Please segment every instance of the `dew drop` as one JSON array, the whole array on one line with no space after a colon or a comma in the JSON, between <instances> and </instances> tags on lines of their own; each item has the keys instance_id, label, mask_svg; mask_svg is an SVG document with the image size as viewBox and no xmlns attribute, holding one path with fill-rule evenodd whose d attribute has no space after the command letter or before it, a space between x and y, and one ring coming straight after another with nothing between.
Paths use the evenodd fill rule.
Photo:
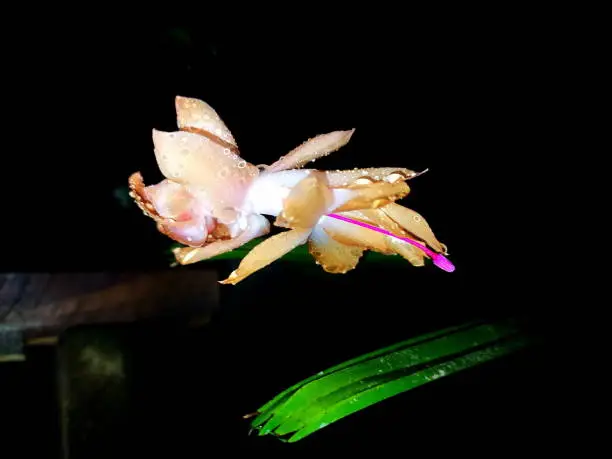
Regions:
<instances>
[{"instance_id":1,"label":"dew drop","mask_svg":"<svg viewBox=\"0 0 612 459\"><path fill-rule=\"evenodd\" d=\"M218 171L218 177L222 179L226 179L229 174L229 171L227 167L224 167Z\"/></svg>"},{"instance_id":2,"label":"dew drop","mask_svg":"<svg viewBox=\"0 0 612 459\"><path fill-rule=\"evenodd\" d=\"M225 155L229 155L230 153L230 149L228 148L224 148L223 152Z\"/></svg>"},{"instance_id":3,"label":"dew drop","mask_svg":"<svg viewBox=\"0 0 612 459\"><path fill-rule=\"evenodd\" d=\"M241 169L246 167L246 161L244 160L242 160L238 162L237 167Z\"/></svg>"},{"instance_id":4,"label":"dew drop","mask_svg":"<svg viewBox=\"0 0 612 459\"><path fill-rule=\"evenodd\" d=\"M420 216L416 215L414 215L413 218L415 222L421 222L422 220Z\"/></svg>"},{"instance_id":5,"label":"dew drop","mask_svg":"<svg viewBox=\"0 0 612 459\"><path fill-rule=\"evenodd\" d=\"M175 134L173 133L171 133L167 136L171 139L174 139L175 138Z\"/></svg>"}]
</instances>

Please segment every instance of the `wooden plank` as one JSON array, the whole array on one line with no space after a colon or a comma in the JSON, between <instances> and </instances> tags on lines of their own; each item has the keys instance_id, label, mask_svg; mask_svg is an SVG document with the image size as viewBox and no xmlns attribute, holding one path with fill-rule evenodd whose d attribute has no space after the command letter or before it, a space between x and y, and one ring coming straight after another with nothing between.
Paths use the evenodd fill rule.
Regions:
<instances>
[{"instance_id":1,"label":"wooden plank","mask_svg":"<svg viewBox=\"0 0 612 459\"><path fill-rule=\"evenodd\" d=\"M82 324L124 322L162 317L183 319L196 318L204 324L219 304L219 285L216 271L197 269L169 269L169 270L138 273L16 273L0 274L0 324L9 325L21 330L27 339L54 336L69 327Z\"/></svg>"}]
</instances>

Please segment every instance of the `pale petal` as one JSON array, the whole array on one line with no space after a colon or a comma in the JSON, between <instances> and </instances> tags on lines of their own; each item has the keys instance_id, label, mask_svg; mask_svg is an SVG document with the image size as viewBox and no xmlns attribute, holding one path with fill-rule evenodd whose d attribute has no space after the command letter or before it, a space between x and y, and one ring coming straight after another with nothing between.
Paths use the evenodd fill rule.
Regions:
<instances>
[{"instance_id":1,"label":"pale petal","mask_svg":"<svg viewBox=\"0 0 612 459\"><path fill-rule=\"evenodd\" d=\"M221 139L225 143L229 144L233 147L237 148L237 144L229 129L226 126L215 110L205 102L197 99L177 96L175 102L177 117L177 123L180 129L193 128L207 132Z\"/></svg>"},{"instance_id":2,"label":"pale petal","mask_svg":"<svg viewBox=\"0 0 612 459\"><path fill-rule=\"evenodd\" d=\"M275 172L290 169L299 168L309 162L332 153L348 143L355 130L354 129L346 131L335 131L330 133L317 136L305 142L280 159L270 166L266 168L266 172Z\"/></svg>"},{"instance_id":3,"label":"pale petal","mask_svg":"<svg viewBox=\"0 0 612 459\"><path fill-rule=\"evenodd\" d=\"M404 197L408 194L410 190L407 184L402 181L393 183L383 182L372 183L344 188L337 188L333 189L334 203L333 211L338 212L371 208L379 208Z\"/></svg>"},{"instance_id":4,"label":"pale petal","mask_svg":"<svg viewBox=\"0 0 612 459\"><path fill-rule=\"evenodd\" d=\"M293 229L273 236L265 240L252 249L242 260L238 268L230 274L228 278L220 282L223 284L236 284L250 275L270 264L300 245L304 244L307 240L311 232L311 229Z\"/></svg>"},{"instance_id":5,"label":"pale petal","mask_svg":"<svg viewBox=\"0 0 612 459\"><path fill-rule=\"evenodd\" d=\"M397 223L389 217L380 209L365 209L348 212L343 212L342 216L350 218L367 223L388 231L398 236L403 237L408 236L415 241L425 245L423 241L415 239L413 235L408 235L406 231ZM424 259L427 255L421 250L406 242L391 236L385 236L388 248L408 260L413 266L424 266Z\"/></svg>"},{"instance_id":6,"label":"pale petal","mask_svg":"<svg viewBox=\"0 0 612 459\"><path fill-rule=\"evenodd\" d=\"M374 181L384 181L392 183L399 181L409 180L421 174L405 168L399 168L385 167L383 168L367 168L347 170L329 171L325 172L330 187L343 187L351 185L356 180L365 177L372 179Z\"/></svg>"},{"instance_id":7,"label":"pale petal","mask_svg":"<svg viewBox=\"0 0 612 459\"><path fill-rule=\"evenodd\" d=\"M399 236L403 236L407 234L402 227L389 217L380 209L360 209L341 213L341 215L350 218L370 224L379 227Z\"/></svg>"},{"instance_id":8,"label":"pale petal","mask_svg":"<svg viewBox=\"0 0 612 459\"><path fill-rule=\"evenodd\" d=\"M176 182L195 187L206 194L210 203L217 209L221 209L229 207L239 207L244 199L249 185L259 172L256 167L248 163L230 151L205 137L187 132L165 132L153 130L153 139L156 157L159 167L164 176Z\"/></svg>"},{"instance_id":9,"label":"pale petal","mask_svg":"<svg viewBox=\"0 0 612 459\"><path fill-rule=\"evenodd\" d=\"M356 267L365 249L360 247L345 245L331 238L319 224L314 229L309 240L309 251L318 263L326 272L333 273L345 273Z\"/></svg>"},{"instance_id":10,"label":"pale petal","mask_svg":"<svg viewBox=\"0 0 612 459\"><path fill-rule=\"evenodd\" d=\"M247 228L235 238L226 240L213 242L203 247L197 248L180 248L175 250L174 254L178 263L184 265L195 263L230 251L238 248L253 239L264 235L268 233L270 229L270 225L267 219L260 215L252 214L247 217Z\"/></svg>"},{"instance_id":11,"label":"pale petal","mask_svg":"<svg viewBox=\"0 0 612 459\"><path fill-rule=\"evenodd\" d=\"M387 237L387 241L389 245L389 247L405 259L410 262L413 266L418 267L424 266L424 259L426 256L424 252L416 247L407 243L392 237Z\"/></svg>"},{"instance_id":12,"label":"pale petal","mask_svg":"<svg viewBox=\"0 0 612 459\"><path fill-rule=\"evenodd\" d=\"M326 233L338 242L343 244L376 251L385 254L391 254L395 252L389 248L385 235L370 229L366 228L347 222L325 216L321 218L318 226L325 230Z\"/></svg>"},{"instance_id":13,"label":"pale petal","mask_svg":"<svg viewBox=\"0 0 612 459\"><path fill-rule=\"evenodd\" d=\"M371 229L362 227L357 225L328 217L323 217L318 227L322 227L326 233L339 243L360 248L372 250L387 255L391 255L398 254L409 261L413 266L423 266L425 254L419 249L394 237L383 234ZM375 224L377 219L370 223ZM348 216L344 212L342 216Z\"/></svg>"},{"instance_id":14,"label":"pale petal","mask_svg":"<svg viewBox=\"0 0 612 459\"><path fill-rule=\"evenodd\" d=\"M180 220L184 220L189 218L186 214L190 214L192 206L194 202L194 196L190 193L184 185L168 180L164 180L156 185L149 186L145 188L145 193L149 200L154 206L159 215L165 218L170 218Z\"/></svg>"},{"instance_id":15,"label":"pale petal","mask_svg":"<svg viewBox=\"0 0 612 459\"><path fill-rule=\"evenodd\" d=\"M284 201L289 194L291 189L312 172L312 170L306 169L296 169L272 173L262 173L254 180L247 194L244 206L250 212L269 215L276 216L282 211Z\"/></svg>"},{"instance_id":16,"label":"pale petal","mask_svg":"<svg viewBox=\"0 0 612 459\"><path fill-rule=\"evenodd\" d=\"M205 218L195 218L188 221L183 221L177 222L169 220L158 223L157 228L161 233L182 244L195 247L200 247L206 242L209 233Z\"/></svg>"},{"instance_id":17,"label":"pale petal","mask_svg":"<svg viewBox=\"0 0 612 459\"><path fill-rule=\"evenodd\" d=\"M212 221L205 212L205 208L183 185L165 180L156 185L145 187L142 177L138 172L129 177L130 193L144 213L156 221L158 230L163 234L182 244L193 246L201 246L206 240L210 230L213 226Z\"/></svg>"},{"instance_id":18,"label":"pale petal","mask_svg":"<svg viewBox=\"0 0 612 459\"><path fill-rule=\"evenodd\" d=\"M393 203L380 208L383 212L400 225L409 233L424 241L437 252L446 253L446 246L438 241L430 227L426 221L421 215L414 211L397 204Z\"/></svg>"},{"instance_id":19,"label":"pale petal","mask_svg":"<svg viewBox=\"0 0 612 459\"><path fill-rule=\"evenodd\" d=\"M278 226L289 228L312 228L331 205L333 198L331 191L326 184L325 175L318 171L312 171L309 175L294 186L283 203L283 210L279 215L275 223Z\"/></svg>"},{"instance_id":20,"label":"pale petal","mask_svg":"<svg viewBox=\"0 0 612 459\"><path fill-rule=\"evenodd\" d=\"M158 222L162 221L165 219L159 215L153 204L150 200L147 194L145 185L142 176L139 172L136 172L131 175L128 180L130 190L129 194L144 214Z\"/></svg>"}]
</instances>

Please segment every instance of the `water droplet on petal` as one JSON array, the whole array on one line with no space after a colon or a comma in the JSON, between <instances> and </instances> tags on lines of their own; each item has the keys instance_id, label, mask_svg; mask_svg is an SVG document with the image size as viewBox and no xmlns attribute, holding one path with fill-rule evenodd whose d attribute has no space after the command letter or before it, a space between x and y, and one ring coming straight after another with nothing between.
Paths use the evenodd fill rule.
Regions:
<instances>
[{"instance_id":1,"label":"water droplet on petal","mask_svg":"<svg viewBox=\"0 0 612 459\"><path fill-rule=\"evenodd\" d=\"M229 169L226 167L224 167L218 171L218 177L222 179L223 179L227 178L229 174Z\"/></svg>"},{"instance_id":2,"label":"water droplet on petal","mask_svg":"<svg viewBox=\"0 0 612 459\"><path fill-rule=\"evenodd\" d=\"M237 167L241 169L246 167L246 161L244 160L242 160L238 162Z\"/></svg>"}]
</instances>

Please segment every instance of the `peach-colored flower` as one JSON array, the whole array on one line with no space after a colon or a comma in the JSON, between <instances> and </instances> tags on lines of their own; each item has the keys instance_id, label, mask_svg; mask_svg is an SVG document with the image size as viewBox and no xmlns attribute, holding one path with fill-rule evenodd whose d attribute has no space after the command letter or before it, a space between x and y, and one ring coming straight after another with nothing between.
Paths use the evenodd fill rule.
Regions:
<instances>
[{"instance_id":1,"label":"peach-colored flower","mask_svg":"<svg viewBox=\"0 0 612 459\"><path fill-rule=\"evenodd\" d=\"M196 99L176 97L176 107L179 132L153 131L153 142L158 166L166 179L155 185L145 186L140 173L130 176L131 195L145 213L156 221L160 232L187 246L174 251L179 264L190 264L233 250L253 239L270 233L270 224L264 215L276 217L274 224L289 230L266 239L245 256L236 270L222 283L235 284L302 244L307 243L315 260L329 273L343 273L355 268L364 251L369 249L386 254L399 254L415 266L422 266L427 255L420 249L395 238L325 216L333 212L380 227L396 234L410 237L438 252L446 252L446 247L438 241L422 216L394 202L410 192L406 181L419 174L404 168L371 168L342 171L321 171L313 169L301 169L306 163L327 155L345 145L355 130L337 131L312 138L269 166L256 167L242 158L232 135L216 112L206 103Z\"/></svg>"}]
</instances>

